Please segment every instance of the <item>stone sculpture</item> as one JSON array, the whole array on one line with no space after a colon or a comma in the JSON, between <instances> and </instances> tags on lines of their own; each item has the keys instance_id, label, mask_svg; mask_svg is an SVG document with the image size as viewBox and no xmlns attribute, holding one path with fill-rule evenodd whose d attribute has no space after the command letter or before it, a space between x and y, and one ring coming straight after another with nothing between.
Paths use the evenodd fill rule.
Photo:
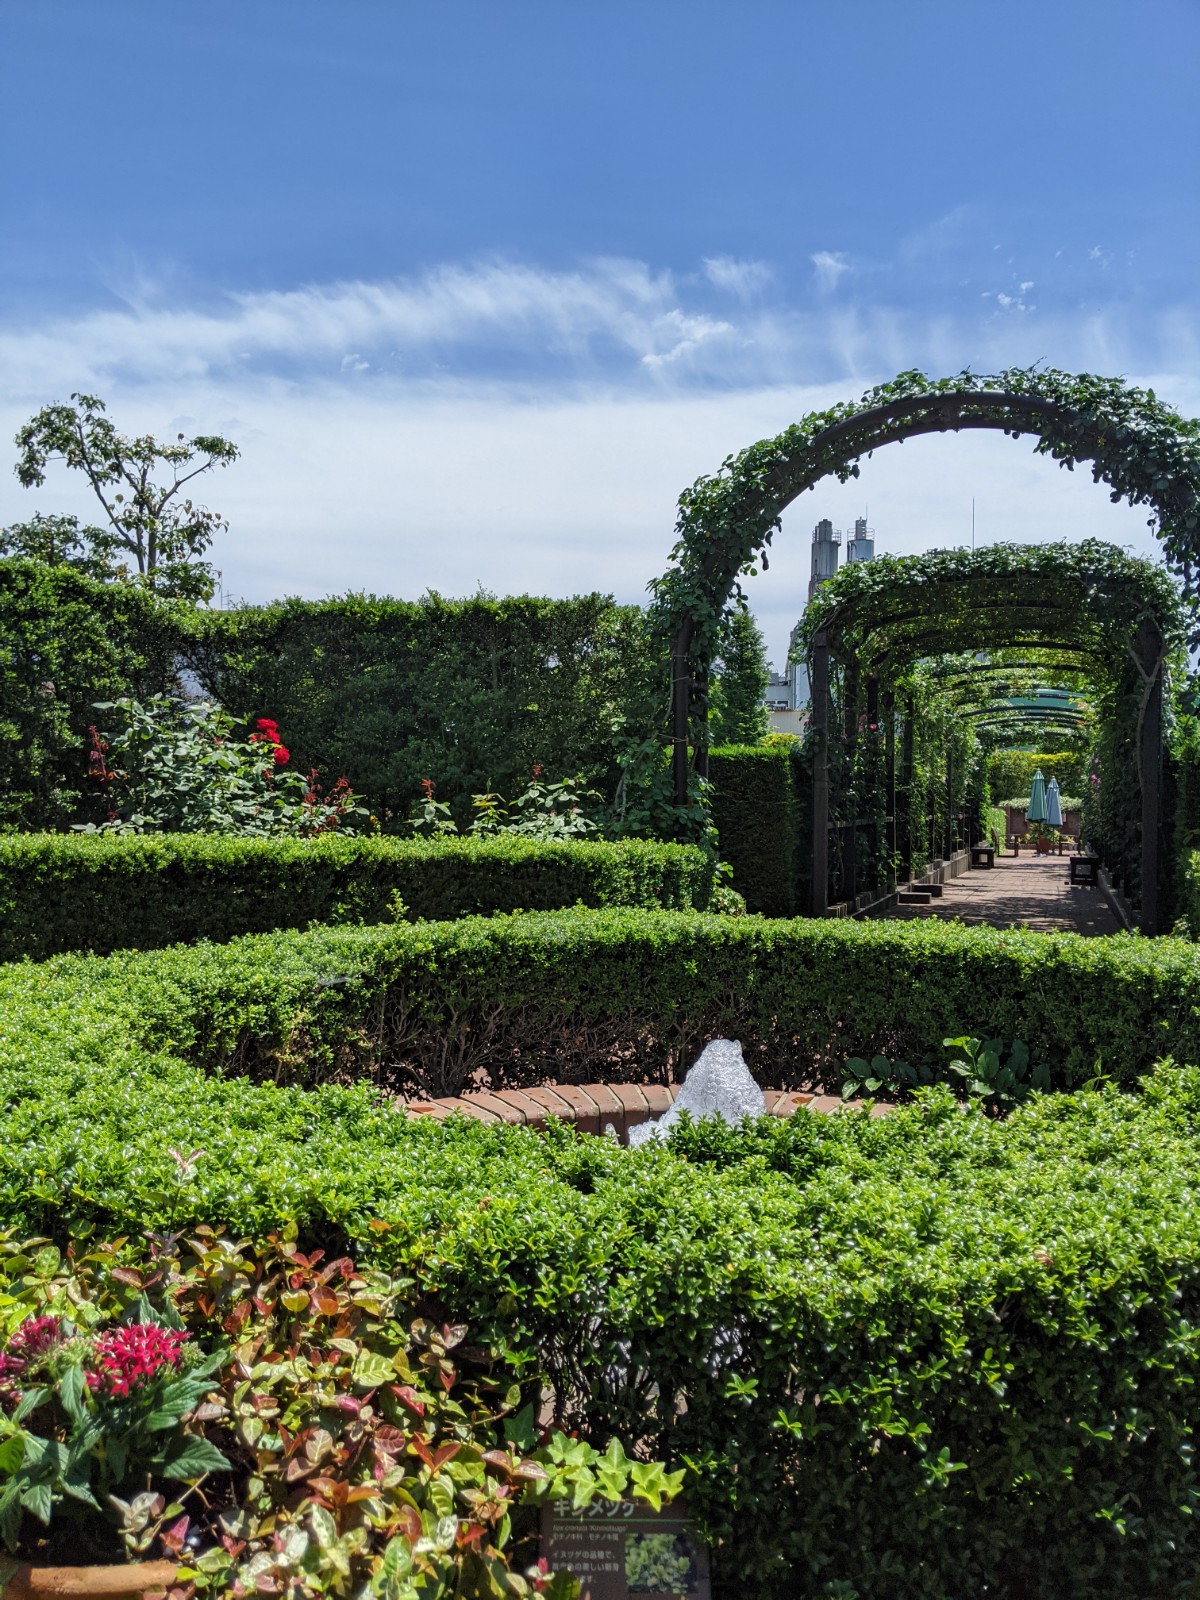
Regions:
<instances>
[{"instance_id":1,"label":"stone sculpture","mask_svg":"<svg viewBox=\"0 0 1200 1600\"><path fill-rule=\"evenodd\" d=\"M710 1042L687 1073L673 1106L660 1118L629 1128L628 1143L633 1146L654 1138L664 1139L685 1110L694 1119L718 1115L731 1124L737 1124L745 1117L766 1114L764 1095L746 1067L740 1042L726 1039L717 1039Z\"/></svg>"}]
</instances>

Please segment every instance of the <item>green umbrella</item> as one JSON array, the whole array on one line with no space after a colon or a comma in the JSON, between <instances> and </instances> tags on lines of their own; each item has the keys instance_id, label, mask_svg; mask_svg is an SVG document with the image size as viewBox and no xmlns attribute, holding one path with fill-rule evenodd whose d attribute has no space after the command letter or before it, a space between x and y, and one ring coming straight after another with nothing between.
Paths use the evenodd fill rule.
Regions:
<instances>
[{"instance_id":1,"label":"green umbrella","mask_svg":"<svg viewBox=\"0 0 1200 1600\"><path fill-rule=\"evenodd\" d=\"M1043 775L1040 768L1035 771L1032 782L1030 798L1026 810L1026 815L1028 823L1043 822L1047 820L1046 794L1046 788Z\"/></svg>"},{"instance_id":2,"label":"green umbrella","mask_svg":"<svg viewBox=\"0 0 1200 1600\"><path fill-rule=\"evenodd\" d=\"M1052 777L1046 792L1046 820L1052 828L1061 828L1063 823L1060 791L1056 777Z\"/></svg>"}]
</instances>

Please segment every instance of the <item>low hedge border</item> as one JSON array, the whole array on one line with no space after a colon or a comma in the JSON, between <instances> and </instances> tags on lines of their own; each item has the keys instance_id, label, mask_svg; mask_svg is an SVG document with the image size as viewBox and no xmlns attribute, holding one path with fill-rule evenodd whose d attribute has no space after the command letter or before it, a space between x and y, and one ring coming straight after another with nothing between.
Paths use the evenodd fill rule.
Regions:
<instances>
[{"instance_id":1,"label":"low hedge border","mask_svg":"<svg viewBox=\"0 0 1200 1600\"><path fill-rule=\"evenodd\" d=\"M606 1140L455 1119L413 1122L364 1085L309 1090L201 1074L178 1050L196 1051L197 1004L223 966L244 998L259 989L258 1028L321 997L354 1012L359 1000L327 982L375 941L436 977L438 944L467 929L485 972L513 935L579 959L580 915L274 936L226 947L19 965L0 974L0 1226L67 1239L210 1226L237 1238L294 1226L300 1248L352 1253L410 1280L523 1375L544 1372L558 1421L601 1442L613 1433L689 1467L688 1498L712 1538L725 1591L774 1600L806 1593L834 1600L949 1600L991 1592L1044 1600L1092 1600L1096 1593L1183 1597L1200 1561L1193 1440L1200 1425L1200 1139L1200 1070L1160 1068L1138 1096L1105 1089L1039 1097L1003 1122L963 1111L942 1088L888 1117L798 1115L733 1130L701 1124L631 1153ZM1123 958L1134 993L1153 970L1180 986L1184 963L1170 942L1116 941L1091 975L1112 978ZM716 919L609 913L589 919L634 939L639 921L696 960ZM1102 944L1028 935L1009 954L1042 968ZM764 955L761 936L740 928L721 943ZM996 942L974 948L1002 967ZM935 932L947 952L962 929ZM552 965L559 985L575 966Z\"/></svg>"},{"instance_id":2,"label":"low hedge border","mask_svg":"<svg viewBox=\"0 0 1200 1600\"><path fill-rule=\"evenodd\" d=\"M707 907L715 873L710 855L696 847L650 841L544 842L519 838L402 840L383 838L252 839L193 835L100 836L36 834L0 836L0 961L40 958L79 948L103 955L122 948L150 949L199 939L222 940L317 922L379 923L396 920L395 896L404 901L406 916L437 919L514 910L550 910L578 903L591 907L626 905L678 909Z\"/></svg>"},{"instance_id":3,"label":"low hedge border","mask_svg":"<svg viewBox=\"0 0 1200 1600\"><path fill-rule=\"evenodd\" d=\"M758 1081L777 1088L838 1087L848 1057L944 1058L943 1039L965 1033L1023 1040L1056 1088L1071 1088L1101 1073L1131 1084L1162 1054L1200 1062L1200 953L1190 941L1122 935L1104 939L916 921L779 920L615 909L370 927L320 928L109 958L59 957L39 970L58 993L89 994L88 1015L126 1013L133 1036L216 1071L304 1084L365 1078L401 1092L451 1096L470 1086L518 1087L545 1082L676 1080L712 1036L738 1038Z\"/></svg>"}]
</instances>

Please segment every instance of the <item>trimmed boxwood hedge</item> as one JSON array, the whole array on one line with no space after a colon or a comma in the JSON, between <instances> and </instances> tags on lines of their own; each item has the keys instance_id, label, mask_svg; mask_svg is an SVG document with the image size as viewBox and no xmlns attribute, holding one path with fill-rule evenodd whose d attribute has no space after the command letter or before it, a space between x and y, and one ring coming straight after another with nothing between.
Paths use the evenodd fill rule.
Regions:
<instances>
[{"instance_id":1,"label":"trimmed boxwood hedge","mask_svg":"<svg viewBox=\"0 0 1200 1600\"><path fill-rule=\"evenodd\" d=\"M720 857L732 866L734 888L744 896L749 911L782 918L809 911L811 866L811 754L798 743L788 745L719 746L709 752L710 802Z\"/></svg>"},{"instance_id":2,"label":"trimmed boxwood hedge","mask_svg":"<svg viewBox=\"0 0 1200 1600\"><path fill-rule=\"evenodd\" d=\"M800 1114L786 1124L685 1128L668 1146L626 1151L607 1140L453 1121L411 1124L366 1085L307 1090L204 1074L184 1058L223 1048L203 1038L205 1003L226 1030L242 1015L267 1036L300 1017L342 1034L384 976L451 988L533 964L581 1006L597 967L612 981L618 939L631 946L630 966L654 947L667 976L646 986L651 1016L691 968L713 995L715 948L795 959L804 947L764 938L790 930L690 916L567 913L453 925L272 935L224 947L18 965L0 973L0 1225L67 1238L210 1225L247 1237L293 1224L303 1245L374 1259L412 1279L414 1297L469 1326L480 1348L505 1344L545 1373L560 1419L602 1442L614 1431L691 1467L688 1498L712 1538L724 1594L840 1600L957 1600L992 1593L1046 1600L1187 1595L1200 1561L1193 1440L1200 1425L1200 1070L1161 1067L1135 1096L1113 1086L1037 1098L1001 1123L961 1109L942 1089L888 1119ZM825 954L924 955L933 977L950 973L956 936L964 973L1022 967L1027 984L1089 978L1118 1050L1129 1049L1137 1006L1163 1005L1167 1036L1194 1047L1196 962L1175 942L980 937L945 928L928 945L901 926L890 943L839 928ZM812 948L791 979L800 991L822 970ZM224 972L231 993L208 994Z\"/></svg>"},{"instance_id":3,"label":"trimmed boxwood hedge","mask_svg":"<svg viewBox=\"0 0 1200 1600\"><path fill-rule=\"evenodd\" d=\"M0 961L85 949L98 953L133 947L146 949L203 938L216 940L321 922L395 921L397 893L412 917L437 919L500 911L554 909L578 903L589 906L627 905L681 909L706 907L714 876L711 858L698 847L638 840L615 842L535 842L515 836L397 840L389 838L260 839L201 835L106 836L38 834L0 836Z\"/></svg>"},{"instance_id":4,"label":"trimmed boxwood hedge","mask_svg":"<svg viewBox=\"0 0 1200 1600\"><path fill-rule=\"evenodd\" d=\"M963 1032L1023 1039L1056 1088L1074 1087L1102 1073L1129 1084L1164 1053L1200 1062L1200 953L1190 941L1120 935L1104 939L915 922L794 921L616 909L370 927L318 928L108 958L58 957L25 981L92 998L87 1012L126 1013L137 1037L217 1070L308 1084L360 1076L434 1094L455 1094L474 1081L510 1086L546 1080L661 1079L687 1065L710 1036L738 1037L760 1082L788 1086L838 1082L848 1055L943 1056L942 1039Z\"/></svg>"}]
</instances>

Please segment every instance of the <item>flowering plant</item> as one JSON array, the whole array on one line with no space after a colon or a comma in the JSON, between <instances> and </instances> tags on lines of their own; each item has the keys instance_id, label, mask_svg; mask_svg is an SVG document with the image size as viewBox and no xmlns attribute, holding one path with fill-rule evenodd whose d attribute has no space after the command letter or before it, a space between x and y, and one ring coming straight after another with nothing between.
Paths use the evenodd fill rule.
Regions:
<instances>
[{"instance_id":1,"label":"flowering plant","mask_svg":"<svg viewBox=\"0 0 1200 1600\"><path fill-rule=\"evenodd\" d=\"M259 717L250 733L213 702L185 703L160 695L143 704L129 698L97 705L96 710L115 713L121 730L114 735L91 728L88 769L108 814L103 823L82 825L78 832L193 832L310 836L335 830L351 836L366 813L343 777L324 795L315 770L305 775L287 769L292 757L273 718Z\"/></svg>"},{"instance_id":2,"label":"flowering plant","mask_svg":"<svg viewBox=\"0 0 1200 1600\"><path fill-rule=\"evenodd\" d=\"M392 1600L493 1600L499 1596L575 1600L579 1584L535 1557L537 1507L546 1500L637 1499L656 1510L679 1491L684 1474L630 1459L615 1439L604 1450L535 1425L538 1385L513 1377L522 1366L493 1331L487 1350L470 1344L467 1329L432 1314L412 1280L299 1249L293 1234L237 1243L201 1226L189 1236L88 1245L66 1262L45 1240L0 1240L0 1339L7 1354L0 1410L0 1538L19 1556L100 1550L95 1531L122 1540L128 1555L161 1554L179 1563L176 1598L286 1594L290 1600L377 1595ZM112 1492L125 1482L141 1487L127 1500Z\"/></svg>"},{"instance_id":3,"label":"flowering plant","mask_svg":"<svg viewBox=\"0 0 1200 1600\"><path fill-rule=\"evenodd\" d=\"M522 793L510 802L495 791L472 795L474 817L467 832L476 837L512 834L543 840L587 837L600 831L597 824L586 815L585 806L601 803L602 797L597 791L579 789L583 778L577 777L554 783L544 781L541 764L534 764L531 780ZM437 835L459 832L447 804L435 800L433 782L427 778L422 780L424 802L410 815L409 824L415 834Z\"/></svg>"}]
</instances>

